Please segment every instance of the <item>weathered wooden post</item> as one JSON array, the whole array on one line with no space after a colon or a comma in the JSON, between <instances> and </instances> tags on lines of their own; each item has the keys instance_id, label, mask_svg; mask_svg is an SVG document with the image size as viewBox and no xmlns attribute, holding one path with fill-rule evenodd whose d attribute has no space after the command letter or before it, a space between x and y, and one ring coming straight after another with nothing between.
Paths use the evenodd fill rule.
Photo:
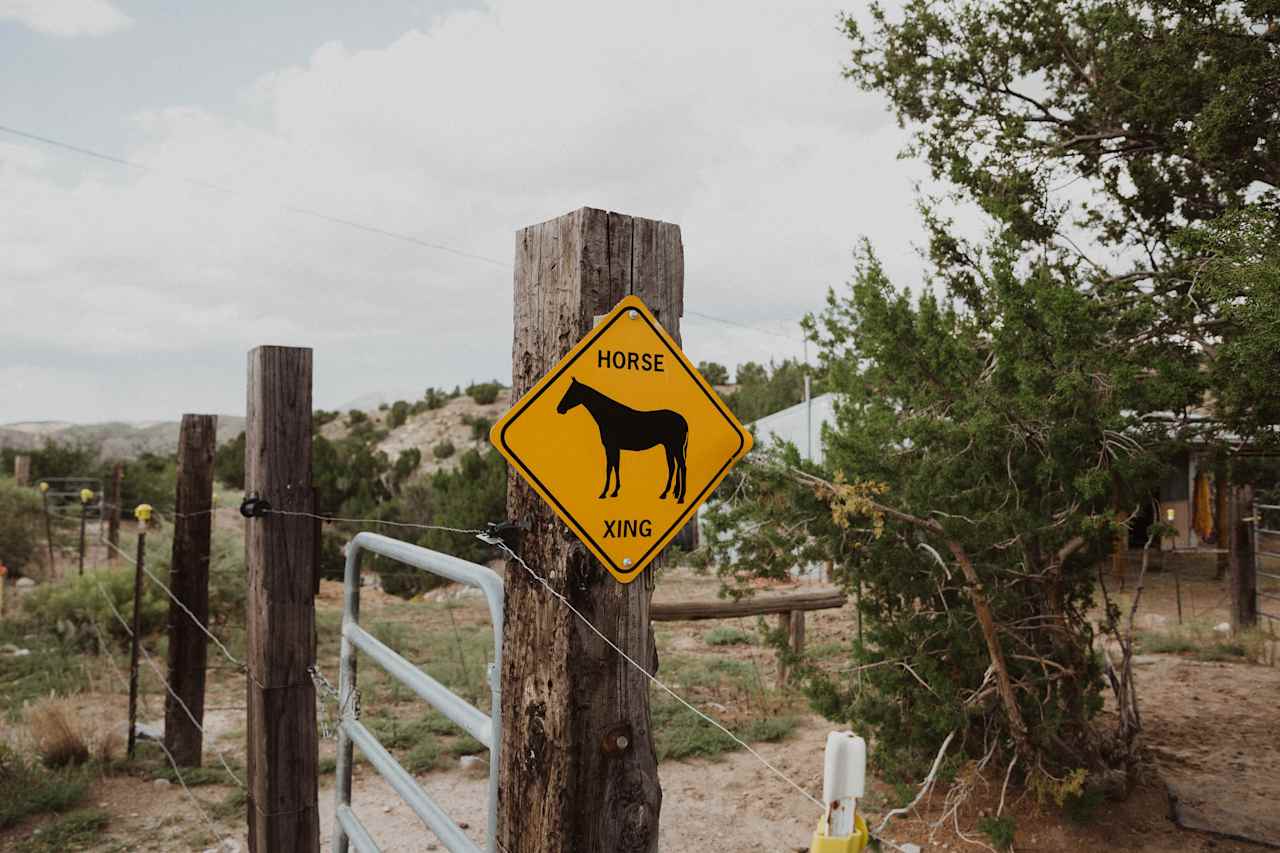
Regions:
<instances>
[{"instance_id":1,"label":"weathered wooden post","mask_svg":"<svg viewBox=\"0 0 1280 853\"><path fill-rule=\"evenodd\" d=\"M1256 567L1253 541L1253 488L1249 485L1241 485L1236 490L1236 496L1232 503L1230 574L1229 582L1231 597L1230 622L1233 635L1244 629L1257 625Z\"/></svg>"},{"instance_id":2,"label":"weathered wooden post","mask_svg":"<svg viewBox=\"0 0 1280 853\"><path fill-rule=\"evenodd\" d=\"M151 511L151 506L143 504L134 509L138 527L133 600L129 689L127 755L131 761L134 757L136 742L136 732L137 702L139 690L139 658L142 628L141 617L145 560L146 533Z\"/></svg>"},{"instance_id":3,"label":"weathered wooden post","mask_svg":"<svg viewBox=\"0 0 1280 853\"><path fill-rule=\"evenodd\" d=\"M86 527L87 511L89 504L93 498L93 492L87 488L80 491L80 507L81 505L79 536L79 574L81 577L84 573L84 564L86 544Z\"/></svg>"},{"instance_id":4,"label":"weathered wooden post","mask_svg":"<svg viewBox=\"0 0 1280 853\"><path fill-rule=\"evenodd\" d=\"M577 621L569 610L513 561L507 568L502 688L503 714L499 806L499 844L509 853L656 852L661 797L652 738L646 677ZM629 293L641 297L672 337L679 341L683 299L683 254L679 226L584 208L517 233L514 282L513 399L523 394L611 309ZM523 525L519 554L599 630L651 673L657 669L656 650L648 620L654 573L624 585L614 580L526 483L513 473L509 479L508 514Z\"/></svg>"},{"instance_id":5,"label":"weathered wooden post","mask_svg":"<svg viewBox=\"0 0 1280 853\"><path fill-rule=\"evenodd\" d=\"M107 548L109 562L114 563L119 545L119 532L121 513L121 492L123 472L123 463L117 463L113 466L107 537L111 547Z\"/></svg>"},{"instance_id":6,"label":"weathered wooden post","mask_svg":"<svg viewBox=\"0 0 1280 853\"><path fill-rule=\"evenodd\" d=\"M176 763L182 766L200 766L202 758L202 731L207 659L207 638L205 629L209 621L209 568L212 515L213 464L216 441L216 416L183 414L179 437L174 535L169 584L171 594L168 622L168 681L173 693L166 695L164 741Z\"/></svg>"},{"instance_id":7,"label":"weathered wooden post","mask_svg":"<svg viewBox=\"0 0 1280 853\"><path fill-rule=\"evenodd\" d=\"M14 456L14 466L15 484L19 487L27 487L30 483L31 457L24 454Z\"/></svg>"},{"instance_id":8,"label":"weathered wooden post","mask_svg":"<svg viewBox=\"0 0 1280 853\"><path fill-rule=\"evenodd\" d=\"M318 794L318 739L314 686L308 671L314 660L314 589L318 555L315 520L291 513L315 513L312 479L312 350L264 345L249 352L246 442L246 495L270 504L266 512L247 503L244 512L252 516L246 525L248 710L247 747L249 850L270 853L317 850L319 845Z\"/></svg>"}]
</instances>

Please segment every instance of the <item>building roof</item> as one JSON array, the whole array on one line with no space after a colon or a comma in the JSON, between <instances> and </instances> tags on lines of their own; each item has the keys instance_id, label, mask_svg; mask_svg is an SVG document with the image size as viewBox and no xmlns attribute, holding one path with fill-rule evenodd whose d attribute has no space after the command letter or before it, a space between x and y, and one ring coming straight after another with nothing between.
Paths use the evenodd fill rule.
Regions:
<instances>
[{"instance_id":1,"label":"building roof","mask_svg":"<svg viewBox=\"0 0 1280 853\"><path fill-rule=\"evenodd\" d=\"M792 443L798 448L802 456L819 463L824 461L825 449L822 445L822 425L834 423L836 394L826 393L759 419L748 425L755 432L756 446L766 446L775 439Z\"/></svg>"}]
</instances>

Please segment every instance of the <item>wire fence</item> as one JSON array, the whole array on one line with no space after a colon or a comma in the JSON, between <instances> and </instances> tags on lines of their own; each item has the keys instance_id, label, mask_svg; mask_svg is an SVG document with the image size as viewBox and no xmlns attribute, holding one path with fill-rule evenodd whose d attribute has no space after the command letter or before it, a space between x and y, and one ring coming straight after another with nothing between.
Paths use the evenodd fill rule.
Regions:
<instances>
[{"instance_id":1,"label":"wire fence","mask_svg":"<svg viewBox=\"0 0 1280 853\"><path fill-rule=\"evenodd\" d=\"M266 509L264 515L311 518L321 522L384 527L406 530L438 531L478 538L495 548L507 559L518 566L559 605L602 641L628 665L643 675L648 682L729 739L772 775L822 813L826 806L800 782L790 776L720 721L697 706L643 666L606 635L503 540L491 535L488 529L465 528L381 519L336 516L286 510ZM198 618L161 578L144 564L142 571L148 581L156 586L217 649L234 670L260 687L264 687L245 662L234 654L227 643ZM245 783L234 771L224 755L209 738L202 723L172 687L165 674L143 644L138 646L146 663L168 695L198 730L230 779L242 790L247 791ZM323 721L329 718L333 705L338 720L360 714L359 698L339 696L337 690L322 688L329 683L320 672L317 661L308 670L317 686L318 718ZM191 791L169 750L159 743L185 792L219 843L226 840L211 817ZM236 507L214 507L193 513L180 513L175 509L153 510L153 514L169 521L224 512L240 514ZM96 587L126 635L132 638L133 631L107 590L94 578ZM886 816L872 835L885 848L902 851L910 849L883 835L882 831L891 814ZM99 541L108 550L133 563L137 557L102 536ZM124 677L108 654L112 671L117 680L124 684ZM106 647L106 639L95 618L94 629L101 643ZM934 781L930 777L921 787L922 793ZM337 726L323 725L331 736ZM106 503L105 508L115 510L115 506ZM944 742L940 756L948 744Z\"/></svg>"}]
</instances>

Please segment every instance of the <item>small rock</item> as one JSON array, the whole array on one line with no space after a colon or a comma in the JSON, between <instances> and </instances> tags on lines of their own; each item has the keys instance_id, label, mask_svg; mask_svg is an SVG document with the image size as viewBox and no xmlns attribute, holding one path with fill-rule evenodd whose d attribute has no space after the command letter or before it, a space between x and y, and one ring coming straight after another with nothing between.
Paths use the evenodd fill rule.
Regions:
<instances>
[{"instance_id":1,"label":"small rock","mask_svg":"<svg viewBox=\"0 0 1280 853\"><path fill-rule=\"evenodd\" d=\"M171 782L167 779L163 778L158 778L153 781L153 784L155 787L162 788L170 786Z\"/></svg>"},{"instance_id":2,"label":"small rock","mask_svg":"<svg viewBox=\"0 0 1280 853\"><path fill-rule=\"evenodd\" d=\"M457 824L459 828L464 830L469 828L469 823L465 822L466 821L462 821Z\"/></svg>"},{"instance_id":3,"label":"small rock","mask_svg":"<svg viewBox=\"0 0 1280 853\"><path fill-rule=\"evenodd\" d=\"M36 585L36 581L28 577L18 578L14 585L19 589L30 589Z\"/></svg>"},{"instance_id":4,"label":"small rock","mask_svg":"<svg viewBox=\"0 0 1280 853\"><path fill-rule=\"evenodd\" d=\"M488 763L483 757L476 755L464 755L459 758L459 765L462 770L481 775L488 772Z\"/></svg>"},{"instance_id":5,"label":"small rock","mask_svg":"<svg viewBox=\"0 0 1280 853\"><path fill-rule=\"evenodd\" d=\"M384 814L390 814L392 810L390 806L384 806L382 810Z\"/></svg>"},{"instance_id":6,"label":"small rock","mask_svg":"<svg viewBox=\"0 0 1280 853\"><path fill-rule=\"evenodd\" d=\"M1214 626L1214 632L1222 634L1229 634L1231 629L1229 622L1222 622Z\"/></svg>"}]
</instances>

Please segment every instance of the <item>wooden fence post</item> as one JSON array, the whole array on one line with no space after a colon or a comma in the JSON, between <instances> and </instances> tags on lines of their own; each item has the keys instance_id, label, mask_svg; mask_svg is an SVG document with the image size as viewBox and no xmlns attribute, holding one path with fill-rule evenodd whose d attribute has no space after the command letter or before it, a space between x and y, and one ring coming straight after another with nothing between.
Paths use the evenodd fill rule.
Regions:
<instances>
[{"instance_id":1,"label":"wooden fence post","mask_svg":"<svg viewBox=\"0 0 1280 853\"><path fill-rule=\"evenodd\" d=\"M209 622L209 568L212 513L213 464L216 441L216 416L183 414L178 449L176 503L173 546L169 582L171 594L168 622L168 681L173 693L166 695L164 738L166 746L179 766L200 766L202 758L202 732L208 644L205 629Z\"/></svg>"},{"instance_id":2,"label":"wooden fence post","mask_svg":"<svg viewBox=\"0 0 1280 853\"><path fill-rule=\"evenodd\" d=\"M1231 595L1230 622L1233 636L1243 629L1257 625L1256 567L1252 536L1253 488L1249 484L1237 487L1235 498L1232 502L1232 519L1229 587Z\"/></svg>"},{"instance_id":3,"label":"wooden fence post","mask_svg":"<svg viewBox=\"0 0 1280 853\"><path fill-rule=\"evenodd\" d=\"M249 850L265 853L309 853L319 848L318 791L318 739L314 685L308 671L314 660L314 589L318 555L315 520L281 513L315 513L312 479L312 350L264 345L249 352L246 442L246 495L267 501L272 511L250 519L246 525L248 705L247 748Z\"/></svg>"},{"instance_id":4,"label":"wooden fence post","mask_svg":"<svg viewBox=\"0 0 1280 853\"><path fill-rule=\"evenodd\" d=\"M509 853L561 853L608 850L623 853L656 852L661 796L651 729L648 679L583 626L568 609L512 561L506 571L505 634L501 683L504 719L499 787L499 845ZM514 281L513 397L521 396L593 327L593 317L605 314L629 293L641 296L671 336L679 342L683 299L683 252L678 225L583 208L517 233ZM508 517L525 525L518 551L528 564L613 642L650 672L657 671L657 657L649 620L654 570L629 585L619 584L566 529L536 493L512 472L508 488Z\"/></svg>"},{"instance_id":5,"label":"wooden fence post","mask_svg":"<svg viewBox=\"0 0 1280 853\"><path fill-rule=\"evenodd\" d=\"M130 760L134 758L136 742L137 703L139 688L139 658L141 638L141 607L143 592L143 584L147 519L148 513L140 513L138 519L138 528L133 601L129 690L127 755Z\"/></svg>"},{"instance_id":6,"label":"wooden fence post","mask_svg":"<svg viewBox=\"0 0 1280 853\"><path fill-rule=\"evenodd\" d=\"M29 455L18 455L14 457L14 465L15 485L19 487L27 487L30 483L31 459Z\"/></svg>"},{"instance_id":7,"label":"wooden fence post","mask_svg":"<svg viewBox=\"0 0 1280 853\"><path fill-rule=\"evenodd\" d=\"M82 492L80 507L81 505L79 536L79 569L78 574L83 577L84 571L84 567L86 544L86 525L88 502Z\"/></svg>"},{"instance_id":8,"label":"wooden fence post","mask_svg":"<svg viewBox=\"0 0 1280 853\"><path fill-rule=\"evenodd\" d=\"M119 531L121 515L121 494L123 471L123 463L117 463L113 466L110 505L108 520L108 541L112 547L108 548L108 561L114 564L119 544Z\"/></svg>"}]
</instances>

